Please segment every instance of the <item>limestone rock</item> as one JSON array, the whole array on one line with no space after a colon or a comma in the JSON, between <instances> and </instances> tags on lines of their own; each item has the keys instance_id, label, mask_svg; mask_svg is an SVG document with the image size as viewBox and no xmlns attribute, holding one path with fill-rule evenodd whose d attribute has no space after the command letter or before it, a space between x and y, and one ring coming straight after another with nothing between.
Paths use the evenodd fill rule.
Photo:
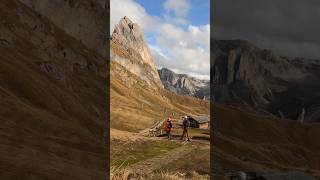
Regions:
<instances>
[{"instance_id":1,"label":"limestone rock","mask_svg":"<svg viewBox=\"0 0 320 180\"><path fill-rule=\"evenodd\" d=\"M138 24L134 23L127 17L123 17L116 26L112 34L111 38L110 47L111 45L110 54L111 60L115 60L123 66L132 73L144 80L151 85L159 87L163 87L158 74L154 61L147 43L145 40L144 35L140 28Z\"/></svg>"},{"instance_id":2,"label":"limestone rock","mask_svg":"<svg viewBox=\"0 0 320 180\"><path fill-rule=\"evenodd\" d=\"M320 89L320 85L317 85L320 79L319 70L320 72L320 61L300 58L291 58L280 56L269 50L261 49L243 40L212 40L211 45L211 84L212 82L211 94L218 103L236 103L249 105L257 109L261 109L272 113L283 118L296 119L300 119L302 113L303 115L303 121L319 121L319 113L320 101L318 93ZM304 107L306 109L301 112Z\"/></svg>"},{"instance_id":3,"label":"limestone rock","mask_svg":"<svg viewBox=\"0 0 320 180\"><path fill-rule=\"evenodd\" d=\"M210 97L210 92L209 81L205 80L200 80L189 76L185 74L177 74L174 72L166 68L163 68L158 70L159 75L162 82L165 88L176 93L184 95L188 95L203 99L204 98L209 99Z\"/></svg>"}]
</instances>

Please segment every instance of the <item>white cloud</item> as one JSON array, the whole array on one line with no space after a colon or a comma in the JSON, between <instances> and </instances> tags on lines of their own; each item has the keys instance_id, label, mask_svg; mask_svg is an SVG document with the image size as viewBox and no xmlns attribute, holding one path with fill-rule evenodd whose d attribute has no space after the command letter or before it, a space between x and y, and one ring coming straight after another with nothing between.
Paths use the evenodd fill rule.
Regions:
<instances>
[{"instance_id":1,"label":"white cloud","mask_svg":"<svg viewBox=\"0 0 320 180\"><path fill-rule=\"evenodd\" d=\"M181 17L182 17L186 16L189 10L190 10L190 6L188 2L186 1L188 0L166 0L166 2L164 4L164 8L169 12L173 11L174 12L176 16Z\"/></svg>"},{"instance_id":2,"label":"white cloud","mask_svg":"<svg viewBox=\"0 0 320 180\"><path fill-rule=\"evenodd\" d=\"M188 76L203 80L210 80L210 76L209 75L197 74L191 73L187 73L178 69L169 69L178 74L188 74Z\"/></svg>"},{"instance_id":3,"label":"white cloud","mask_svg":"<svg viewBox=\"0 0 320 180\"><path fill-rule=\"evenodd\" d=\"M145 31L151 30L149 29L152 28L152 25L157 24L158 18L147 14L146 10L139 4L132 0L111 0L110 3L110 33L112 33L115 26L119 21L122 17L127 16L133 21L139 24L140 27Z\"/></svg>"},{"instance_id":4,"label":"white cloud","mask_svg":"<svg viewBox=\"0 0 320 180\"><path fill-rule=\"evenodd\" d=\"M181 25L186 25L190 23L191 22L186 19L182 17L173 17L168 14L164 14L163 17L165 21L172 24Z\"/></svg>"},{"instance_id":5,"label":"white cloud","mask_svg":"<svg viewBox=\"0 0 320 180\"><path fill-rule=\"evenodd\" d=\"M152 53L154 54L152 55L159 55L166 59L170 59L169 58L164 52L164 50L154 45L149 45L151 52Z\"/></svg>"},{"instance_id":6,"label":"white cloud","mask_svg":"<svg viewBox=\"0 0 320 180\"><path fill-rule=\"evenodd\" d=\"M152 34L155 40L155 44L150 45L151 52L155 60L157 67L165 67L171 69L175 69L182 73L203 79L209 79L210 73L210 26L209 24L201 26L188 25L185 29L176 22L169 21L169 15L165 15L162 17L157 17L149 15L144 8L133 0L111 0L111 21L112 31L114 26L122 17L127 16L135 22L139 24L144 32L145 33ZM186 1L173 0L175 1L167 0L164 5L168 11L175 11L176 15L186 15L189 9L188 5L183 5ZM172 17L172 19L178 18L180 17ZM181 10L177 7L183 8Z\"/></svg>"},{"instance_id":7,"label":"white cloud","mask_svg":"<svg viewBox=\"0 0 320 180\"><path fill-rule=\"evenodd\" d=\"M179 44L179 45L183 47L187 47L188 44L184 41L180 41Z\"/></svg>"},{"instance_id":8,"label":"white cloud","mask_svg":"<svg viewBox=\"0 0 320 180\"><path fill-rule=\"evenodd\" d=\"M210 75L195 74L192 73L193 74L189 74L189 76L194 77L198 79L205 80L210 80Z\"/></svg>"}]
</instances>

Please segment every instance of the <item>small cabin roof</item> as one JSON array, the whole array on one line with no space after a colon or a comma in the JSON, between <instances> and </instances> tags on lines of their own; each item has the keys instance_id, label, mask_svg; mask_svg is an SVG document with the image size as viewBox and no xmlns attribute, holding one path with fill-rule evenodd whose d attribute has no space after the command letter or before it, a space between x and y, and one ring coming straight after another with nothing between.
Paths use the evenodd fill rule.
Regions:
<instances>
[{"instance_id":1,"label":"small cabin roof","mask_svg":"<svg viewBox=\"0 0 320 180\"><path fill-rule=\"evenodd\" d=\"M201 124L205 123L210 122L210 116L203 115L201 116L196 116L190 117L199 123Z\"/></svg>"}]
</instances>

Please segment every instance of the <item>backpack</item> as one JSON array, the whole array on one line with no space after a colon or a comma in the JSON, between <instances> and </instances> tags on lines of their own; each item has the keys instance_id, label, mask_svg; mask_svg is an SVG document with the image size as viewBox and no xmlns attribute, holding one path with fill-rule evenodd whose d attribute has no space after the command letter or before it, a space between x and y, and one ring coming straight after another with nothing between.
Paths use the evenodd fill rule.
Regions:
<instances>
[{"instance_id":1,"label":"backpack","mask_svg":"<svg viewBox=\"0 0 320 180\"><path fill-rule=\"evenodd\" d=\"M183 122L183 126L186 127L190 127L190 122L188 118L184 118Z\"/></svg>"},{"instance_id":2,"label":"backpack","mask_svg":"<svg viewBox=\"0 0 320 180\"><path fill-rule=\"evenodd\" d=\"M168 127L169 128L171 129L173 126L172 122L170 121L169 120Z\"/></svg>"},{"instance_id":3,"label":"backpack","mask_svg":"<svg viewBox=\"0 0 320 180\"><path fill-rule=\"evenodd\" d=\"M164 130L166 131L170 131L172 127L172 122L168 121L167 120L164 124Z\"/></svg>"}]
</instances>

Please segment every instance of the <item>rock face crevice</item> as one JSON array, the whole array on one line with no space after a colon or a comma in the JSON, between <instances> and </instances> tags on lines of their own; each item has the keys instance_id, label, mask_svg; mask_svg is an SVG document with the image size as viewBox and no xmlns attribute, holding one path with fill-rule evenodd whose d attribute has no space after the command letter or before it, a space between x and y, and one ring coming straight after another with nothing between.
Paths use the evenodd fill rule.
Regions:
<instances>
[{"instance_id":1,"label":"rock face crevice","mask_svg":"<svg viewBox=\"0 0 320 180\"><path fill-rule=\"evenodd\" d=\"M276 55L272 51L258 48L248 42L240 40L212 40L211 45L211 81L212 85L211 94L216 101L220 103L236 103L245 104L258 109L266 110L278 116L280 111L282 117L294 119L301 119L302 109L305 109L303 114L305 121L320 121L316 117L309 109L314 109L320 106L319 95L320 85L316 85L320 78L319 69L320 71L320 62L313 60L297 58L290 58ZM314 118L310 118L311 114Z\"/></svg>"},{"instance_id":2,"label":"rock face crevice","mask_svg":"<svg viewBox=\"0 0 320 180\"><path fill-rule=\"evenodd\" d=\"M154 61L147 43L141 30L138 24L134 23L127 17L123 17L116 26L111 36L111 40L110 45L111 46L110 53L110 59L116 61L123 66L132 73L144 80L149 84L155 87L163 87L156 68Z\"/></svg>"}]
</instances>

